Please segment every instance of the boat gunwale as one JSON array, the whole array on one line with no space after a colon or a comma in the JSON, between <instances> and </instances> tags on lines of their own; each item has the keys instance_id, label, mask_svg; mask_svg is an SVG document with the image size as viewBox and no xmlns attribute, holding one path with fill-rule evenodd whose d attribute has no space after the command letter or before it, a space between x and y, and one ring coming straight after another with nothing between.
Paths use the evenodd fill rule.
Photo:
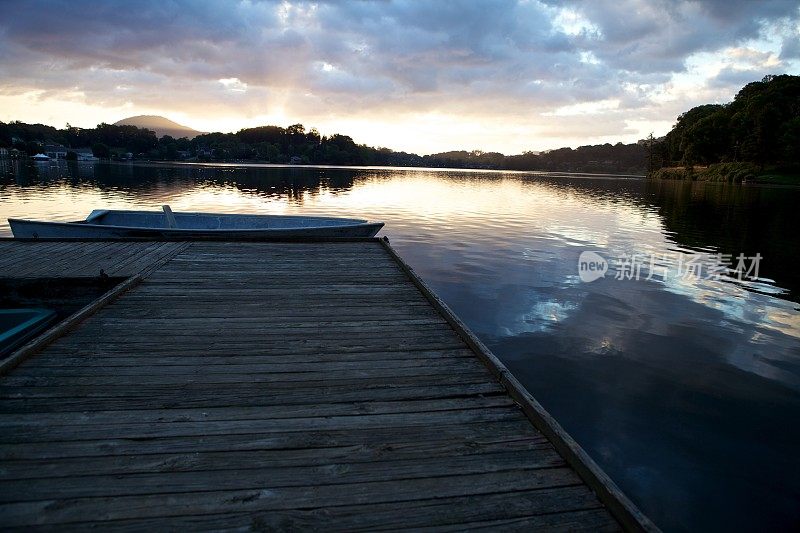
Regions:
<instances>
[{"instance_id":1,"label":"boat gunwale","mask_svg":"<svg viewBox=\"0 0 800 533\"><path fill-rule=\"evenodd\" d=\"M310 216L306 215L260 214L258 213L215 213L188 211L185 212L177 211L173 213L176 217L185 216L231 217L250 218L269 218L292 219L333 220L345 220L357 223L372 223L368 219L314 215ZM125 214L146 215L164 215L163 211L126 210L114 209L98 209L91 212L84 221L68 222L66 223L84 223L88 222L93 218L101 218L109 214L117 214L121 213ZM32 222L47 222L49 221L29 220ZM13 219L18 221L22 220L29 221L27 219Z\"/></svg>"}]
</instances>

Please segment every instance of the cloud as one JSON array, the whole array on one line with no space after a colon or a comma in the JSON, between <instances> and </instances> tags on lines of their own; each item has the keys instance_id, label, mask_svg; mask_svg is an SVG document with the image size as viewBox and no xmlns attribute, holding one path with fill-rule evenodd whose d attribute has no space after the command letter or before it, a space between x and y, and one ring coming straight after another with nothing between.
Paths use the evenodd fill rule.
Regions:
<instances>
[{"instance_id":1,"label":"cloud","mask_svg":"<svg viewBox=\"0 0 800 533\"><path fill-rule=\"evenodd\" d=\"M372 120L390 129L400 115L409 125L417 115L438 116L444 129L469 120L490 132L485 138L500 139L504 124L514 123L516 131L530 131L530 140L516 134L506 145L485 146L477 135L473 147L507 151L551 147L535 132L607 132L603 137L636 140L630 121L671 121L674 105L665 105L656 95L670 93L672 101L692 101L692 94L677 92L675 78L690 74L693 58L738 49L750 51L733 63L729 58L695 77L693 95L736 90L729 85L752 72L788 70L797 54L798 5L785 1L674 2L634 0L556 1L511 0L420 2L407 0L342 2L137 0L46 2L36 0L19 4L0 3L4 15L0 23L0 96L44 100L77 99L99 111L129 107L144 112L176 113L193 120L220 120L234 130L257 119L280 117L310 125ZM593 126L553 124L556 109L610 100L619 101L617 109L600 108L586 118ZM348 132L362 142L425 151L410 141L404 145L385 139L358 139L358 132ZM29 116L0 108L0 118L33 119ZM776 37L775 50L765 50ZM562 136L556 142L579 140Z\"/></svg>"},{"instance_id":2,"label":"cloud","mask_svg":"<svg viewBox=\"0 0 800 533\"><path fill-rule=\"evenodd\" d=\"M225 78L218 80L227 90L235 92L247 92L247 84L238 79L239 78Z\"/></svg>"},{"instance_id":3,"label":"cloud","mask_svg":"<svg viewBox=\"0 0 800 533\"><path fill-rule=\"evenodd\" d=\"M780 58L785 60L800 59L800 37L796 35L787 36L783 41L781 47Z\"/></svg>"},{"instance_id":4,"label":"cloud","mask_svg":"<svg viewBox=\"0 0 800 533\"><path fill-rule=\"evenodd\" d=\"M708 82L709 87L716 88L740 88L750 82L760 80L768 73L768 71L759 69L736 69L728 67L722 70L712 78Z\"/></svg>"},{"instance_id":5,"label":"cloud","mask_svg":"<svg viewBox=\"0 0 800 533\"><path fill-rule=\"evenodd\" d=\"M580 47L591 51L601 60L612 67L632 72L674 72L684 70L687 57L700 52L715 51L751 39L759 38L772 21L799 18L800 8L794 0L767 1L735 0L683 1L675 2L664 0L645 2L637 0L576 0L551 3L563 11L574 12L591 22L595 31L584 31L575 38Z\"/></svg>"}]
</instances>

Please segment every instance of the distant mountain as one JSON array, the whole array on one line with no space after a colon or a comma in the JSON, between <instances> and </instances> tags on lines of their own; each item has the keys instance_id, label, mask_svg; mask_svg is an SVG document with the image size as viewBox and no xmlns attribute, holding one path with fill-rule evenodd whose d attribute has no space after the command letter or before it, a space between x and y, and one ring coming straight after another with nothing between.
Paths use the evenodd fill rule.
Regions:
<instances>
[{"instance_id":1,"label":"distant mountain","mask_svg":"<svg viewBox=\"0 0 800 533\"><path fill-rule=\"evenodd\" d=\"M148 115L141 115L126 118L116 122L114 125L130 125L154 131L159 138L165 135L171 136L175 138L187 137L191 139L204 133L182 125L177 123L162 116Z\"/></svg>"}]
</instances>

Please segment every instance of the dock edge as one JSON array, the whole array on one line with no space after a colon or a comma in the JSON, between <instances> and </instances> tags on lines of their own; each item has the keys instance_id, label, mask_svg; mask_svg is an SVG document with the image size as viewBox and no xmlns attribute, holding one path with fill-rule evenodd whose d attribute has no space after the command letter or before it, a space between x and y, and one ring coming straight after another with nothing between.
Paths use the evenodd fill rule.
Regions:
<instances>
[{"instance_id":1,"label":"dock edge","mask_svg":"<svg viewBox=\"0 0 800 533\"><path fill-rule=\"evenodd\" d=\"M134 275L117 284L99 297L71 315L60 321L13 352L0 363L0 376L5 375L25 360L39 352L57 339L65 335L85 320L129 290L137 286L144 279L138 275Z\"/></svg>"},{"instance_id":2,"label":"dock edge","mask_svg":"<svg viewBox=\"0 0 800 533\"><path fill-rule=\"evenodd\" d=\"M556 449L579 476L595 493L626 531L639 532L660 532L659 528L633 503L601 468L525 388L510 371L477 337L415 272L390 245L388 239L384 237L378 239L382 247L386 250L425 297L496 377L522 409L525 415L537 429L549 439Z\"/></svg>"}]
</instances>

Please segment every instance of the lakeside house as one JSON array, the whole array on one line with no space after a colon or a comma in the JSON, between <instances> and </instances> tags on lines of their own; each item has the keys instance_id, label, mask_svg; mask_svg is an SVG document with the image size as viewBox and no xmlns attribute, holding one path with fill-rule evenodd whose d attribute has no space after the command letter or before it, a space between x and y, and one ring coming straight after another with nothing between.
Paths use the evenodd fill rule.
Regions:
<instances>
[{"instance_id":1,"label":"lakeside house","mask_svg":"<svg viewBox=\"0 0 800 533\"><path fill-rule=\"evenodd\" d=\"M57 160L62 159L66 159L66 157L68 150L66 147L60 144L46 144L41 152L49 158Z\"/></svg>"},{"instance_id":2,"label":"lakeside house","mask_svg":"<svg viewBox=\"0 0 800 533\"><path fill-rule=\"evenodd\" d=\"M99 161L99 158L95 157L91 148L81 148L72 150L71 151L76 154L76 161Z\"/></svg>"},{"instance_id":3,"label":"lakeside house","mask_svg":"<svg viewBox=\"0 0 800 533\"><path fill-rule=\"evenodd\" d=\"M95 157L91 148L81 148L71 149L59 144L46 144L34 155L30 158L37 161L63 161L71 159L78 161L90 162L99 161L98 157ZM27 158L28 156L25 151L14 148L0 148L0 158ZM69 155L70 153L74 154L74 158Z\"/></svg>"}]
</instances>

